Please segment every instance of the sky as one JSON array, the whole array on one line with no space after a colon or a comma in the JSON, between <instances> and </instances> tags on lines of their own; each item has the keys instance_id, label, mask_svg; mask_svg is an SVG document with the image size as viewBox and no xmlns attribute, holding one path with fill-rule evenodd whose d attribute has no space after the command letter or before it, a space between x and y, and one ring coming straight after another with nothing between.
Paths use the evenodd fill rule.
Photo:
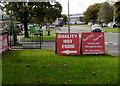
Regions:
<instances>
[{"instance_id":1,"label":"sky","mask_svg":"<svg viewBox=\"0 0 120 86\"><path fill-rule=\"evenodd\" d=\"M89 6L94 4L97 3L105 2L107 0L69 0L69 12L70 14L81 13L85 12L86 10ZM61 3L59 4L63 5L61 6L63 7L62 14L68 14L68 0L55 0Z\"/></svg>"}]
</instances>

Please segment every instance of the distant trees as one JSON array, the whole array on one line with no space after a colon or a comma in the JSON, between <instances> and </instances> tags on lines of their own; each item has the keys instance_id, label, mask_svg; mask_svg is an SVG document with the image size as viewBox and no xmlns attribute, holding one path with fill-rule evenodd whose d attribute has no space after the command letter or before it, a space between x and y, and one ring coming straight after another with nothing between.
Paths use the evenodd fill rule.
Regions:
<instances>
[{"instance_id":1,"label":"distant trees","mask_svg":"<svg viewBox=\"0 0 120 86\"><path fill-rule=\"evenodd\" d=\"M114 5L114 21L119 24L120 24L120 0L118 3L117 1Z\"/></svg>"},{"instance_id":2,"label":"distant trees","mask_svg":"<svg viewBox=\"0 0 120 86\"><path fill-rule=\"evenodd\" d=\"M24 24L25 36L26 38L29 37L28 31L28 27L27 27L29 22L34 22L41 24L43 22L51 22L55 21L55 19L61 15L62 10L62 6L57 2L53 5L49 2L26 2L28 3L22 2L14 2L16 3L12 2L9 2L9 3L5 5L4 9L7 14L11 16L15 16L18 21ZM32 18L32 21L31 20Z\"/></svg>"},{"instance_id":3,"label":"distant trees","mask_svg":"<svg viewBox=\"0 0 120 86\"><path fill-rule=\"evenodd\" d=\"M113 8L109 3L105 2L101 4L98 15L98 22L101 22L108 23L112 21L113 21Z\"/></svg>"},{"instance_id":4,"label":"distant trees","mask_svg":"<svg viewBox=\"0 0 120 86\"><path fill-rule=\"evenodd\" d=\"M84 21L87 23L91 21L91 22L95 23L97 20L100 6L100 4L96 4L89 6L85 12L84 13Z\"/></svg>"},{"instance_id":5,"label":"distant trees","mask_svg":"<svg viewBox=\"0 0 120 86\"><path fill-rule=\"evenodd\" d=\"M88 7L87 9L84 13L84 20L86 23L90 22L97 23L101 23L102 22L107 23L113 21L113 6L109 5L109 3L105 2L104 3L94 4Z\"/></svg>"}]
</instances>

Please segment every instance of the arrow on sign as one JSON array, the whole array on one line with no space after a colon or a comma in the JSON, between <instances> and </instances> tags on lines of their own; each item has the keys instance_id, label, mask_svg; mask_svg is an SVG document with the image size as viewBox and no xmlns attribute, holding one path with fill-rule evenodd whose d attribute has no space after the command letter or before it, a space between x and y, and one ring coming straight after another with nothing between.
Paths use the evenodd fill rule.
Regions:
<instances>
[{"instance_id":1,"label":"arrow on sign","mask_svg":"<svg viewBox=\"0 0 120 86\"><path fill-rule=\"evenodd\" d=\"M73 51L65 50L66 51L62 51L61 53L65 53L68 54L73 53L77 53L77 51Z\"/></svg>"}]
</instances>

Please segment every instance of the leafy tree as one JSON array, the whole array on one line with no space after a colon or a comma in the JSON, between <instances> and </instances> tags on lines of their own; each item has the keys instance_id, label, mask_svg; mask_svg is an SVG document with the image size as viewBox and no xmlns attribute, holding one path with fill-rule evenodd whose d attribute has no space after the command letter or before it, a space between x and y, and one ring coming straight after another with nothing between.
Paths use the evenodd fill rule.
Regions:
<instances>
[{"instance_id":1,"label":"leafy tree","mask_svg":"<svg viewBox=\"0 0 120 86\"><path fill-rule=\"evenodd\" d=\"M47 11L45 11L47 15L45 17L45 21L48 22L53 23L56 19L57 18L61 17L62 8L61 4L60 4L57 2L53 5L48 4L49 8L47 9L45 10Z\"/></svg>"},{"instance_id":2,"label":"leafy tree","mask_svg":"<svg viewBox=\"0 0 120 86\"><path fill-rule=\"evenodd\" d=\"M56 18L61 16L62 8L61 3L60 5L57 1L54 5L52 5L48 2L46 2L48 3L44 2L39 3L42 5L40 5L36 8L35 15L32 19L32 22L35 22L39 24L43 24L47 22L52 23L56 20ZM43 8L44 7L46 8ZM40 15L41 14L43 15Z\"/></svg>"},{"instance_id":3,"label":"leafy tree","mask_svg":"<svg viewBox=\"0 0 120 86\"><path fill-rule=\"evenodd\" d=\"M87 23L91 21L91 22L95 23L97 21L99 9L100 8L100 4L92 4L94 5L89 6L85 12L84 13L84 21Z\"/></svg>"},{"instance_id":4,"label":"leafy tree","mask_svg":"<svg viewBox=\"0 0 120 86\"><path fill-rule=\"evenodd\" d=\"M30 2L26 4L25 2L14 2L16 3L12 2L9 2L9 3L5 5L6 13L11 16L15 16L17 20L24 24L25 35L26 39L28 36L29 38L28 29L27 25L28 27L28 23L34 14L34 8L35 10L34 6L35 8L35 2L33 3Z\"/></svg>"},{"instance_id":5,"label":"leafy tree","mask_svg":"<svg viewBox=\"0 0 120 86\"><path fill-rule=\"evenodd\" d=\"M109 3L105 2L101 4L99 13L98 14L98 21L101 22L108 23L112 21L113 21L113 8L110 4L109 6Z\"/></svg>"},{"instance_id":6,"label":"leafy tree","mask_svg":"<svg viewBox=\"0 0 120 86\"><path fill-rule=\"evenodd\" d=\"M5 5L5 9L7 14L11 16L15 16L17 20L24 24L25 36L26 38L29 37L28 30L28 26L27 28L29 21L30 23L31 18L32 19L37 23L41 24L41 22L47 22L45 21L52 22L56 19L56 17L60 16L62 10L62 6L57 2L53 5L50 4L50 2L27 2L29 3L21 2L14 2L16 3L12 2L9 2L9 3Z\"/></svg>"},{"instance_id":7,"label":"leafy tree","mask_svg":"<svg viewBox=\"0 0 120 86\"><path fill-rule=\"evenodd\" d=\"M120 24L120 0L119 2L115 2L114 7L114 21L119 24Z\"/></svg>"}]
</instances>

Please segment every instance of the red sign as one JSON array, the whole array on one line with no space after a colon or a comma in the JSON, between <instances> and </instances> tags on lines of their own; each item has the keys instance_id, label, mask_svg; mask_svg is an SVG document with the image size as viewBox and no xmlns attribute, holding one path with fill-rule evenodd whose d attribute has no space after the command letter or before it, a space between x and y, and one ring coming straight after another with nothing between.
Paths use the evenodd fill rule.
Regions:
<instances>
[{"instance_id":1,"label":"red sign","mask_svg":"<svg viewBox=\"0 0 120 86\"><path fill-rule=\"evenodd\" d=\"M104 33L99 33L95 32L97 33L82 33L82 54L104 54L105 52L105 48L104 37Z\"/></svg>"},{"instance_id":2,"label":"red sign","mask_svg":"<svg viewBox=\"0 0 120 86\"><path fill-rule=\"evenodd\" d=\"M79 42L80 44L79 39L79 34L77 33L57 33L56 36L56 51L58 55L80 55L80 45Z\"/></svg>"},{"instance_id":3,"label":"red sign","mask_svg":"<svg viewBox=\"0 0 120 86\"><path fill-rule=\"evenodd\" d=\"M8 49L8 36L7 38L8 34L3 34L1 35L0 36L0 45L1 43L0 48L0 53L1 53Z\"/></svg>"}]
</instances>

